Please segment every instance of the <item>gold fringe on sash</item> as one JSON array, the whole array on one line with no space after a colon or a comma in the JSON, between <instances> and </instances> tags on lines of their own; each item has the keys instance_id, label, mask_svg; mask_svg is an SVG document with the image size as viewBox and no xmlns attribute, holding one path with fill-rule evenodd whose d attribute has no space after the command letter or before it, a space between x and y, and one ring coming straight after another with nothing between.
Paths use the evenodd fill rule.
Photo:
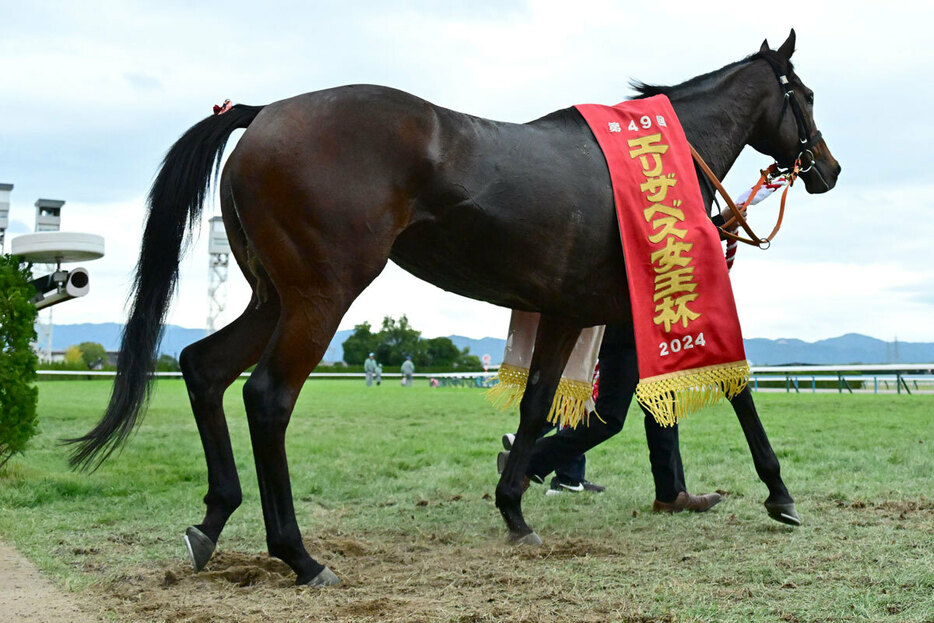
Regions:
<instances>
[{"instance_id":1,"label":"gold fringe on sash","mask_svg":"<svg viewBox=\"0 0 934 623\"><path fill-rule=\"evenodd\" d=\"M562 428L567 427L576 428L582 421L586 424L589 414L586 404L592 395L593 384L561 377L550 411L547 417L547 421ZM498 383L486 391L486 397L495 407L505 410L514 406L518 406L524 393L528 379L528 369L503 363L500 367L497 375Z\"/></svg>"},{"instance_id":2,"label":"gold fringe on sash","mask_svg":"<svg viewBox=\"0 0 934 623\"><path fill-rule=\"evenodd\" d=\"M724 397L731 399L745 388L749 380L750 370L748 362L743 361L679 371L640 380L636 388L636 396L640 403L651 412L657 422L663 426L673 426L681 419L705 406L716 404Z\"/></svg>"}]
</instances>

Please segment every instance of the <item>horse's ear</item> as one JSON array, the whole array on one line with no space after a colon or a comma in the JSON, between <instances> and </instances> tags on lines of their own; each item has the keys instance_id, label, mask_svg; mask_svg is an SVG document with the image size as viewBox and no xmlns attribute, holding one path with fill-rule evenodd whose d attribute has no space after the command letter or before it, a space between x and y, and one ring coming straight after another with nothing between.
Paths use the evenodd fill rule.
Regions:
<instances>
[{"instance_id":1,"label":"horse's ear","mask_svg":"<svg viewBox=\"0 0 934 623\"><path fill-rule=\"evenodd\" d=\"M796 35L794 29L792 28L788 37L784 43L780 47L777 51L781 56L789 60L791 57L795 49L795 45Z\"/></svg>"},{"instance_id":2,"label":"horse's ear","mask_svg":"<svg viewBox=\"0 0 934 623\"><path fill-rule=\"evenodd\" d=\"M767 39L764 39L762 44L761 44L759 52L761 53L766 52L768 52L770 49Z\"/></svg>"}]
</instances>

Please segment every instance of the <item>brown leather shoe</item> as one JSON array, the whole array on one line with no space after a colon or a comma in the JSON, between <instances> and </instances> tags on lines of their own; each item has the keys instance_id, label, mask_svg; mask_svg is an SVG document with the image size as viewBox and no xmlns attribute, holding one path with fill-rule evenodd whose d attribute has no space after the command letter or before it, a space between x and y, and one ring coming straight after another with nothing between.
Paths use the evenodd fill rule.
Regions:
<instances>
[{"instance_id":1,"label":"brown leather shoe","mask_svg":"<svg viewBox=\"0 0 934 623\"><path fill-rule=\"evenodd\" d=\"M662 502L655 500L652 507L652 511L658 513L664 512L671 513L678 513L684 510L695 512L705 512L717 504L722 500L722 496L718 493L713 493L698 495L692 495L685 491L681 491L678 495L674 502Z\"/></svg>"}]
</instances>

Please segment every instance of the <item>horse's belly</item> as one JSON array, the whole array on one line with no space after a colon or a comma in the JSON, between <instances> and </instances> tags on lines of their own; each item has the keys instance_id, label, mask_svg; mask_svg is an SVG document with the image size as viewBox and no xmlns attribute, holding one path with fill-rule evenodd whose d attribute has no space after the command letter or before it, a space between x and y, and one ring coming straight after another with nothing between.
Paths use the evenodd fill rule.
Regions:
<instances>
[{"instance_id":1,"label":"horse's belly","mask_svg":"<svg viewBox=\"0 0 934 623\"><path fill-rule=\"evenodd\" d=\"M400 235L392 249L391 259L408 272L443 289L471 298L510 308L551 313L582 320L582 326L627 320L631 316L621 249L601 231L579 231L570 226L567 219L551 222L547 219L531 222L500 217L496 219L466 208L459 215L447 214L443 221L429 220L414 223Z\"/></svg>"}]
</instances>

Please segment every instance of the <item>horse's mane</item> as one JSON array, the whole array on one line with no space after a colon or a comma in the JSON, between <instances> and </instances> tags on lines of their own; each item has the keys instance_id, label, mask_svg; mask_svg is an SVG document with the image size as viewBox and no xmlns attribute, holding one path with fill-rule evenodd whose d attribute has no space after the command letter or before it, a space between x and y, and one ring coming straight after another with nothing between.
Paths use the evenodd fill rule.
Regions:
<instances>
[{"instance_id":1,"label":"horse's mane","mask_svg":"<svg viewBox=\"0 0 934 623\"><path fill-rule=\"evenodd\" d=\"M666 86L650 84L635 80L630 80L630 85L637 93L629 99L637 100L661 94L670 97L680 91L700 84L714 75L739 65L744 64L760 59L778 62L779 66L787 64L786 73L791 74L794 68L790 60L785 59L777 54L774 50L756 52L745 58L708 73L697 76L677 85Z\"/></svg>"}]
</instances>

